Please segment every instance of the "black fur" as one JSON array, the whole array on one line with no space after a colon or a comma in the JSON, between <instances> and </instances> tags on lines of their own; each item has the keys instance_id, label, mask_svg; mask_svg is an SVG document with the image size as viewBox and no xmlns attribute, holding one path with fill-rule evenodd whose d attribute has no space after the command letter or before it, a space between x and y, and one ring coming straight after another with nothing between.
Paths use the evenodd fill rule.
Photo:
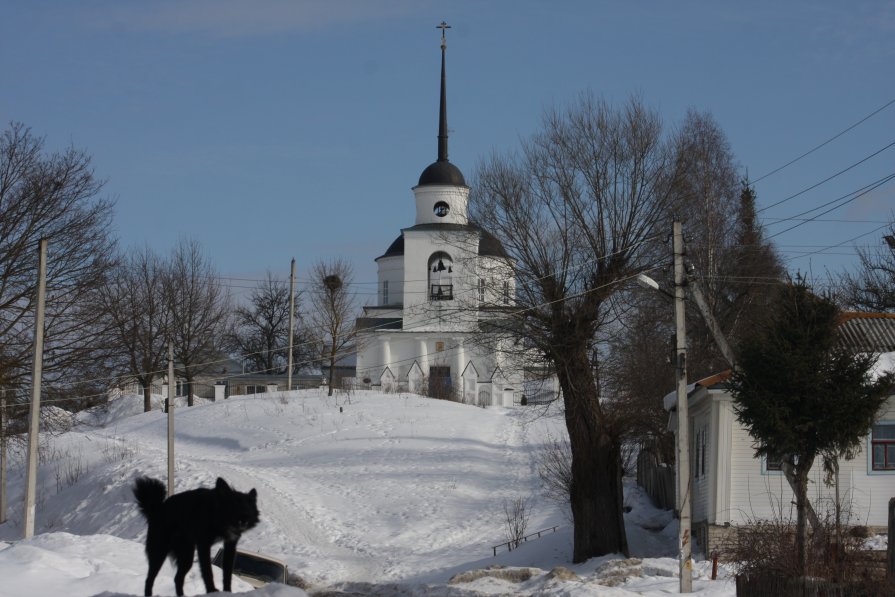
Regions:
<instances>
[{"instance_id":1,"label":"black fur","mask_svg":"<svg viewBox=\"0 0 895 597\"><path fill-rule=\"evenodd\" d=\"M258 524L257 493L254 488L246 494L233 490L222 478L218 478L214 489L202 488L178 493L165 500L166 487L160 480L140 476L135 482L133 492L141 512L148 521L146 548L149 568L145 584L145 596L152 595L153 584L166 556L170 555L177 565L175 580L176 595L182 596L185 576L192 566L194 554L197 549L200 569L207 592L216 592L211 569L211 546L218 541L224 541L223 568L223 590L230 592L236 545L242 533Z\"/></svg>"}]
</instances>

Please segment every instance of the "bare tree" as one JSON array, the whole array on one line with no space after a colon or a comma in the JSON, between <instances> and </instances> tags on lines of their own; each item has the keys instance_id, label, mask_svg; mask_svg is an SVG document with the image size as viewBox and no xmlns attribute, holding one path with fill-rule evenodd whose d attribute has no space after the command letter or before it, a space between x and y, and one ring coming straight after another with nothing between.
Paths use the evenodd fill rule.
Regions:
<instances>
[{"instance_id":1,"label":"bare tree","mask_svg":"<svg viewBox=\"0 0 895 597\"><path fill-rule=\"evenodd\" d=\"M166 303L170 314L169 339L173 342L174 356L178 372L185 378L189 406L193 406L193 383L196 375L208 370L222 354L230 309L230 298L227 289L220 285L217 272L196 241L181 241L174 250L164 278Z\"/></svg>"},{"instance_id":2,"label":"bare tree","mask_svg":"<svg viewBox=\"0 0 895 597\"><path fill-rule=\"evenodd\" d=\"M784 270L773 246L765 240L755 212L755 194L746 181L739 180L735 159L723 132L710 115L690 110L678 135L676 156L681 174L674 187L675 211L685 224L686 258L692 274L729 343L735 345L744 334L761 323L770 311L766 307L771 288L781 280ZM654 452L660 462L674 462L674 446L660 397L674 384L674 371L669 359L674 347L674 326L670 296L636 289L625 295L626 312L608 338L609 356L604 377L612 393L619 397L618 414L624 417L629 439ZM687 326L688 342L687 369L691 379L699 379L730 367L716 344L712 333L694 304L688 302ZM658 268L649 274L670 290L673 286L672 268ZM660 263L668 263L671 257L669 249Z\"/></svg>"},{"instance_id":3,"label":"bare tree","mask_svg":"<svg viewBox=\"0 0 895 597\"><path fill-rule=\"evenodd\" d=\"M842 301L846 307L862 311L891 313L895 312L895 222L892 222L883 238L883 242L876 250L859 249L860 269L854 274L847 272L843 274L840 291Z\"/></svg>"},{"instance_id":4,"label":"bare tree","mask_svg":"<svg viewBox=\"0 0 895 597\"><path fill-rule=\"evenodd\" d=\"M355 326L355 319L357 310L356 295L352 287L353 273L351 265L343 259L317 262L312 268L309 298L311 307L308 317L310 333L322 358L329 366L328 393L332 396L337 362L350 351L355 350L357 337Z\"/></svg>"},{"instance_id":5,"label":"bare tree","mask_svg":"<svg viewBox=\"0 0 895 597\"><path fill-rule=\"evenodd\" d=\"M599 360L592 349L596 335L610 316L610 298L638 272L654 264L656 242L664 238L675 183L679 177L674 143L663 136L659 116L634 97L619 109L585 94L566 111L549 111L544 118L540 132L523 144L520 155L494 156L479 166L470 209L476 222L499 237L511 258L517 285L515 324L527 345L537 350L555 371L561 386L572 456L570 500L574 526L574 562L581 562L593 556L628 551L623 518L621 447L622 431L599 385Z\"/></svg>"},{"instance_id":6,"label":"bare tree","mask_svg":"<svg viewBox=\"0 0 895 597\"><path fill-rule=\"evenodd\" d=\"M98 295L101 308L107 315L110 325L107 343L112 350L112 362L123 374L128 375L142 385L144 396L144 411L151 411L152 382L166 370L168 332L170 321L170 313L167 307L165 291L166 266L159 256L147 248L140 250L132 250L115 269L108 282Z\"/></svg>"},{"instance_id":7,"label":"bare tree","mask_svg":"<svg viewBox=\"0 0 895 597\"><path fill-rule=\"evenodd\" d=\"M48 240L47 292L43 365L44 386L47 394L56 400L94 392L103 384L97 378L104 374L106 363L97 340L104 323L100 313L94 309L93 294L111 267L116 244L111 229L113 202L98 198L103 185L95 176L89 155L75 148L53 153L46 152L43 139L35 137L23 124L13 123L0 134L0 388L8 389L13 396L30 381L38 259L38 242L42 237ZM77 407L77 400L58 404Z\"/></svg>"},{"instance_id":8,"label":"bare tree","mask_svg":"<svg viewBox=\"0 0 895 597\"><path fill-rule=\"evenodd\" d=\"M289 298L290 288L287 282L275 278L271 272L267 272L266 278L257 284L249 297L248 304L238 306L234 311L233 328L229 336L228 347L235 354L254 372L275 373L285 373L288 367L287 356L289 333ZM302 319L297 313L293 333L293 345L294 373L314 356L306 331L300 323ZM296 311L301 295L299 291L296 297Z\"/></svg>"}]
</instances>

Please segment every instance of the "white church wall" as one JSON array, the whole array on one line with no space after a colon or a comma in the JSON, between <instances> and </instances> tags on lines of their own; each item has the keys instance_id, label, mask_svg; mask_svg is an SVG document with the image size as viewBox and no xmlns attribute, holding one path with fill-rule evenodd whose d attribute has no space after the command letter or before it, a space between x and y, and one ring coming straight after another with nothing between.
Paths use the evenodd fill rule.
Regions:
<instances>
[{"instance_id":1,"label":"white church wall","mask_svg":"<svg viewBox=\"0 0 895 597\"><path fill-rule=\"evenodd\" d=\"M404 298L404 256L399 256L386 257L378 259L377 263L378 267L378 288L376 304L380 306L393 305L401 305Z\"/></svg>"},{"instance_id":2,"label":"white church wall","mask_svg":"<svg viewBox=\"0 0 895 597\"><path fill-rule=\"evenodd\" d=\"M430 231L415 231L405 230L404 291L404 329L408 331L467 331L475 320L475 313L462 310L463 297L473 296L474 277L466 269L465 264L470 263L469 257L477 252L478 240L476 234L455 232L447 234L434 234ZM430 300L429 288L430 284L429 258L440 251L451 257L453 271L449 273L453 298L449 300Z\"/></svg>"},{"instance_id":3,"label":"white church wall","mask_svg":"<svg viewBox=\"0 0 895 597\"><path fill-rule=\"evenodd\" d=\"M430 185L426 186L418 186L413 188L416 204L416 224L439 224L450 223L467 225L468 221L467 206L469 189L465 187L458 187L447 185ZM434 208L435 204L442 201L450 206L447 215L440 217L435 214Z\"/></svg>"},{"instance_id":4,"label":"white church wall","mask_svg":"<svg viewBox=\"0 0 895 597\"><path fill-rule=\"evenodd\" d=\"M476 301L482 306L511 304L515 302L515 291L516 285L512 269L505 260L495 257L478 257L477 277L475 281L476 291Z\"/></svg>"}]
</instances>

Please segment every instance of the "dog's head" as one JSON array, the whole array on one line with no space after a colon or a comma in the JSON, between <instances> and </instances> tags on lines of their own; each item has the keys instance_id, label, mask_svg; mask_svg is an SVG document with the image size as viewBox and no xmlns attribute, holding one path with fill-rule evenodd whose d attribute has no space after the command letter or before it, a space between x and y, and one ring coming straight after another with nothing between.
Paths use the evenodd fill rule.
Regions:
<instances>
[{"instance_id":1,"label":"dog's head","mask_svg":"<svg viewBox=\"0 0 895 597\"><path fill-rule=\"evenodd\" d=\"M233 530L236 537L257 525L259 521L259 513L257 507L257 493L254 488L246 493L233 490L223 478L218 478L214 489L227 504Z\"/></svg>"}]
</instances>

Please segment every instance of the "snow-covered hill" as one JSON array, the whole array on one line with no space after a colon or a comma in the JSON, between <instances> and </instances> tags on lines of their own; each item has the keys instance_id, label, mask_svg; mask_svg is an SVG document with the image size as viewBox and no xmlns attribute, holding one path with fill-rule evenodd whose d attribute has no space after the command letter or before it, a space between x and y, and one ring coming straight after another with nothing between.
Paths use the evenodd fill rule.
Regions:
<instances>
[{"instance_id":1,"label":"snow-covered hill","mask_svg":"<svg viewBox=\"0 0 895 597\"><path fill-rule=\"evenodd\" d=\"M675 527L669 513L653 510L633 486L628 490L628 526L632 555L651 558L638 563L608 557L571 567L571 531L562 511L541 496L537 468L538 454L547 438L564 434L562 419L532 408L484 409L410 395L384 395L365 391L331 398L315 390L230 399L176 410L176 490L212 485L219 475L240 491L257 488L262 522L242 538L240 548L277 556L314 591L324 587L362 594L403 595L476 595L480 594L553 595L659 595L676 588ZM146 566L141 546L146 525L137 513L129 487L140 474L166 479L167 417L159 410L142 414L142 398L125 395L101 411L80 414L72 431L47 441L39 479L36 538L21 542L22 467L14 465L10 472L10 521L0 527L0 558L0 595L57 595L92 595L105 591L139 595ZM504 501L523 497L531 504L530 531L560 525L559 531L494 557L491 547L504 541ZM455 574L496 565L536 568L522 584L489 576L470 582L446 584ZM733 595L731 582L697 581L701 594ZM173 571L167 564L156 583L157 594L173 594ZM547 571L562 564L580 575L577 579L548 578ZM188 577L187 594L203 592L196 565ZM258 595L302 594L297 590L270 587Z\"/></svg>"}]
</instances>

